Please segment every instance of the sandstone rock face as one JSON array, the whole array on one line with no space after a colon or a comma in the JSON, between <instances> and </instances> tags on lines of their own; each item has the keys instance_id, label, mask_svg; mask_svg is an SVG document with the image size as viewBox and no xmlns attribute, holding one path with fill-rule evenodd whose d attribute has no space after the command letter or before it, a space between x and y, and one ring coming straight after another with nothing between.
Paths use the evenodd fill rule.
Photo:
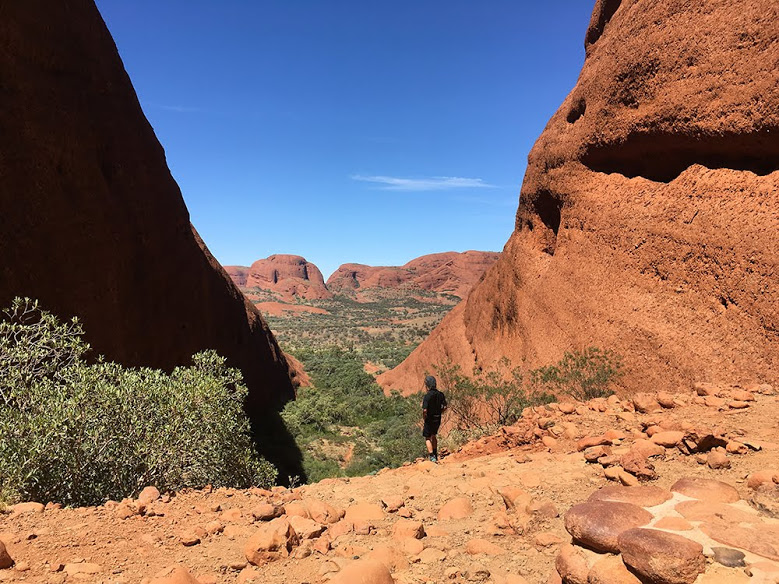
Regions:
<instances>
[{"instance_id":1,"label":"sandstone rock face","mask_svg":"<svg viewBox=\"0 0 779 584\"><path fill-rule=\"evenodd\" d=\"M237 286L241 287L245 287L247 283L250 268L245 266L223 266L224 270Z\"/></svg>"},{"instance_id":2,"label":"sandstone rock face","mask_svg":"<svg viewBox=\"0 0 779 584\"><path fill-rule=\"evenodd\" d=\"M354 290L364 290L376 288L388 288L407 287L442 293L448 293L463 299L489 268L498 260L499 252L470 251L462 252L446 252L421 256L400 267L374 267L361 264L343 264L327 279L327 286L331 291L344 293Z\"/></svg>"},{"instance_id":3,"label":"sandstone rock face","mask_svg":"<svg viewBox=\"0 0 779 584\"><path fill-rule=\"evenodd\" d=\"M670 1L598 0L587 36L587 57L577 84L534 145L521 192L515 229L499 260L463 304L450 312L430 337L401 366L379 378L385 390L414 385L431 365L450 359L469 372L477 364L488 370L504 355L525 369L556 362L567 349L588 346L611 348L624 356L629 374L621 381L626 392L651 387L673 392L697 379L775 379L779 364L779 289L775 285L779 262L774 235L779 228L779 67L779 5L772 0L717 0L703 4Z\"/></svg>"},{"instance_id":4,"label":"sandstone rock face","mask_svg":"<svg viewBox=\"0 0 779 584\"><path fill-rule=\"evenodd\" d=\"M167 167L164 152L144 115L111 37L92 0L66 2L35 0L4 5L0 24L0 132L5 139L0 165L3 187L0 194L0 305L6 307L15 296L32 296L61 318L80 317L95 354L128 365L169 369L189 362L193 353L213 348L242 372L251 392L246 408L251 416L294 396L285 360L261 315L244 298L192 228L181 193Z\"/></svg>"},{"instance_id":5,"label":"sandstone rock face","mask_svg":"<svg viewBox=\"0 0 779 584\"><path fill-rule=\"evenodd\" d=\"M250 288L254 287L279 293L283 300L290 301L296 298L307 299L324 299L332 297L326 286L320 270L314 265L301 256L282 254L274 254L267 258L255 261L249 269L244 286Z\"/></svg>"}]
</instances>

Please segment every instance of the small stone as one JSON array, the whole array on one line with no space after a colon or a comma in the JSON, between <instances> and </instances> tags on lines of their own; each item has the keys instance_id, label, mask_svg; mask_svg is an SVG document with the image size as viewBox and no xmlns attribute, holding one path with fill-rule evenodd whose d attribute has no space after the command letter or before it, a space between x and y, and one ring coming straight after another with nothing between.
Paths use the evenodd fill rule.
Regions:
<instances>
[{"instance_id":1,"label":"small stone","mask_svg":"<svg viewBox=\"0 0 779 584\"><path fill-rule=\"evenodd\" d=\"M4 543L0 540L0 569L6 569L11 567L14 565L14 561L8 552Z\"/></svg>"},{"instance_id":2,"label":"small stone","mask_svg":"<svg viewBox=\"0 0 779 584\"><path fill-rule=\"evenodd\" d=\"M572 584L587 584L588 574L590 569L589 564L584 551L580 548L569 544L562 547L556 559L555 564L556 570L564 582Z\"/></svg>"},{"instance_id":3,"label":"small stone","mask_svg":"<svg viewBox=\"0 0 779 584\"><path fill-rule=\"evenodd\" d=\"M325 526L322 525L311 519L298 516L293 516L288 518L292 528L299 537L303 540L311 539L319 537L325 531Z\"/></svg>"},{"instance_id":4,"label":"small stone","mask_svg":"<svg viewBox=\"0 0 779 584\"><path fill-rule=\"evenodd\" d=\"M684 432L678 431L665 431L654 434L651 438L652 442L666 448L672 448L678 446L682 441L685 435Z\"/></svg>"},{"instance_id":5,"label":"small stone","mask_svg":"<svg viewBox=\"0 0 779 584\"><path fill-rule=\"evenodd\" d=\"M713 547L711 548L714 553L714 560L719 563L727 567L736 568L745 566L745 554L741 551L725 547Z\"/></svg>"},{"instance_id":6,"label":"small stone","mask_svg":"<svg viewBox=\"0 0 779 584\"><path fill-rule=\"evenodd\" d=\"M611 454L611 449L607 446L593 446L595 447L590 447L584 450L583 454L586 461L593 463L598 461L601 457L606 456Z\"/></svg>"},{"instance_id":7,"label":"small stone","mask_svg":"<svg viewBox=\"0 0 779 584\"><path fill-rule=\"evenodd\" d=\"M349 506L345 513L345 519L354 523L361 521L380 521L384 519L385 514L380 505L369 503L359 503Z\"/></svg>"},{"instance_id":8,"label":"small stone","mask_svg":"<svg viewBox=\"0 0 779 584\"><path fill-rule=\"evenodd\" d=\"M344 510L333 506L323 501L316 499L309 499L304 503L309 514L310 519L320 524L327 525L333 524L342 519L346 515Z\"/></svg>"},{"instance_id":9,"label":"small stone","mask_svg":"<svg viewBox=\"0 0 779 584\"><path fill-rule=\"evenodd\" d=\"M588 572L586 584L641 584L640 580L628 570L624 563L619 556L614 556L608 555L597 561Z\"/></svg>"},{"instance_id":10,"label":"small stone","mask_svg":"<svg viewBox=\"0 0 779 584\"><path fill-rule=\"evenodd\" d=\"M642 413L652 413L661 409L659 404L653 395L646 393L640 393L633 396L632 402L636 411Z\"/></svg>"},{"instance_id":11,"label":"small stone","mask_svg":"<svg viewBox=\"0 0 779 584\"><path fill-rule=\"evenodd\" d=\"M539 547L549 547L555 545L561 544L564 540L556 534L551 532L542 532L535 535L533 539L534 544Z\"/></svg>"},{"instance_id":12,"label":"small stone","mask_svg":"<svg viewBox=\"0 0 779 584\"><path fill-rule=\"evenodd\" d=\"M726 452L730 454L737 454L741 455L746 454L749 450L747 446L740 442L736 441L730 441L726 446Z\"/></svg>"},{"instance_id":13,"label":"small stone","mask_svg":"<svg viewBox=\"0 0 779 584\"><path fill-rule=\"evenodd\" d=\"M779 480L779 471L773 470L761 470L763 471L758 471L749 475L747 481L747 486L752 489L756 489L761 485L765 483L772 484L775 476Z\"/></svg>"},{"instance_id":14,"label":"small stone","mask_svg":"<svg viewBox=\"0 0 779 584\"><path fill-rule=\"evenodd\" d=\"M190 547L198 544L202 541L199 536L193 532L186 532L181 534L179 538L181 544L186 547Z\"/></svg>"},{"instance_id":15,"label":"small stone","mask_svg":"<svg viewBox=\"0 0 779 584\"><path fill-rule=\"evenodd\" d=\"M425 530L422 522L403 519L399 519L393 527L392 533L394 538L399 539L409 538L420 539L425 536Z\"/></svg>"},{"instance_id":16,"label":"small stone","mask_svg":"<svg viewBox=\"0 0 779 584\"><path fill-rule=\"evenodd\" d=\"M400 508L404 507L404 501L402 497L398 496L389 496L391 497L386 497L381 500L382 504L388 512L392 513L397 512Z\"/></svg>"},{"instance_id":17,"label":"small stone","mask_svg":"<svg viewBox=\"0 0 779 584\"><path fill-rule=\"evenodd\" d=\"M363 559L352 562L344 567L330 580L331 584L394 584L394 580L391 575L389 570L385 564L377 560L369 559Z\"/></svg>"},{"instance_id":18,"label":"small stone","mask_svg":"<svg viewBox=\"0 0 779 584\"><path fill-rule=\"evenodd\" d=\"M504 549L487 540L481 539L471 539L466 545L466 553L473 555L483 554L490 555L501 555L507 553Z\"/></svg>"},{"instance_id":19,"label":"small stone","mask_svg":"<svg viewBox=\"0 0 779 584\"><path fill-rule=\"evenodd\" d=\"M286 517L280 517L262 525L259 529L247 542L244 548L246 558L252 565L262 565L270 561L287 556L294 546L298 545L299 538Z\"/></svg>"},{"instance_id":20,"label":"small stone","mask_svg":"<svg viewBox=\"0 0 779 584\"><path fill-rule=\"evenodd\" d=\"M149 581L149 584L200 584L183 566L174 566L166 569L157 574L154 578Z\"/></svg>"},{"instance_id":21,"label":"small stone","mask_svg":"<svg viewBox=\"0 0 779 584\"><path fill-rule=\"evenodd\" d=\"M591 436L580 439L577 443L577 451L583 451L591 447L606 445L610 445L612 441L603 436Z\"/></svg>"},{"instance_id":22,"label":"small stone","mask_svg":"<svg viewBox=\"0 0 779 584\"><path fill-rule=\"evenodd\" d=\"M273 505L269 503L261 503L252 508L250 512L255 521L268 521L285 514L285 508L280 505Z\"/></svg>"},{"instance_id":23,"label":"small stone","mask_svg":"<svg viewBox=\"0 0 779 584\"><path fill-rule=\"evenodd\" d=\"M463 497L459 497L451 500L442 506L437 515L438 520L441 521L457 519L463 519L469 517L473 512L473 508L468 498Z\"/></svg>"},{"instance_id":24,"label":"small stone","mask_svg":"<svg viewBox=\"0 0 779 584\"><path fill-rule=\"evenodd\" d=\"M102 571L102 567L98 564L92 563L81 562L77 563L73 563L65 564L64 568L64 572L69 575L82 574L96 574Z\"/></svg>"},{"instance_id":25,"label":"small stone","mask_svg":"<svg viewBox=\"0 0 779 584\"><path fill-rule=\"evenodd\" d=\"M731 462L725 453L719 450L713 450L708 453L707 458L707 464L710 468L715 470L722 469L726 469L731 467Z\"/></svg>"},{"instance_id":26,"label":"small stone","mask_svg":"<svg viewBox=\"0 0 779 584\"><path fill-rule=\"evenodd\" d=\"M160 492L156 487L152 486L147 486L142 490L138 496L137 501L141 504L148 505L156 501L160 498Z\"/></svg>"}]
</instances>

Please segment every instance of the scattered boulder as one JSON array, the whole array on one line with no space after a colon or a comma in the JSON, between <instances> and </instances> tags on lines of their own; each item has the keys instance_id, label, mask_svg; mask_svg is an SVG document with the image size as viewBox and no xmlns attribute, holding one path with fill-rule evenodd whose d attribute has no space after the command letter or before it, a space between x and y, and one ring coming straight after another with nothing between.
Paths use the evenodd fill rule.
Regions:
<instances>
[{"instance_id":1,"label":"scattered boulder","mask_svg":"<svg viewBox=\"0 0 779 584\"><path fill-rule=\"evenodd\" d=\"M311 519L298 516L292 516L288 518L292 528L301 540L313 539L318 537L325 531L325 526L322 525Z\"/></svg>"},{"instance_id":2,"label":"scattered boulder","mask_svg":"<svg viewBox=\"0 0 779 584\"><path fill-rule=\"evenodd\" d=\"M694 498L709 502L717 502L730 503L738 501L740 497L737 490L732 486L717 480L701 478L683 478L674 483L670 490Z\"/></svg>"},{"instance_id":3,"label":"scattered boulder","mask_svg":"<svg viewBox=\"0 0 779 584\"><path fill-rule=\"evenodd\" d=\"M331 584L394 584L395 580L393 579L389 570L385 564L377 560L369 559L357 560L347 565L330 580Z\"/></svg>"},{"instance_id":4,"label":"scattered boulder","mask_svg":"<svg viewBox=\"0 0 779 584\"><path fill-rule=\"evenodd\" d=\"M558 573L565 583L572 584L588 584L588 575L590 570L589 563L585 555L585 550L569 544L562 547L556 559L555 566Z\"/></svg>"},{"instance_id":5,"label":"scattered boulder","mask_svg":"<svg viewBox=\"0 0 779 584\"><path fill-rule=\"evenodd\" d=\"M336 523L345 516L345 511L335 507L323 501L316 499L306 499L305 504L310 518L314 521L321 524L328 525Z\"/></svg>"},{"instance_id":6,"label":"scattered boulder","mask_svg":"<svg viewBox=\"0 0 779 584\"><path fill-rule=\"evenodd\" d=\"M487 540L476 538L468 541L466 545L466 552L471 555L477 555L482 554L494 556L495 555L503 555L507 551Z\"/></svg>"},{"instance_id":7,"label":"scattered boulder","mask_svg":"<svg viewBox=\"0 0 779 584\"><path fill-rule=\"evenodd\" d=\"M465 497L458 497L450 500L441 507L437 515L438 520L442 521L458 519L463 519L470 516L473 512L473 508L469 499Z\"/></svg>"},{"instance_id":8,"label":"scattered boulder","mask_svg":"<svg viewBox=\"0 0 779 584\"><path fill-rule=\"evenodd\" d=\"M641 584L641 581L633 574L629 571L622 560L619 556L607 555L598 560L592 567L588 573L587 578L587 584Z\"/></svg>"},{"instance_id":9,"label":"scattered boulder","mask_svg":"<svg viewBox=\"0 0 779 584\"><path fill-rule=\"evenodd\" d=\"M629 503L595 500L573 506L565 515L564 519L566 531L577 541L594 550L605 552L618 553L619 549L617 539L623 531L648 524L652 519L652 514L639 506Z\"/></svg>"},{"instance_id":10,"label":"scattered boulder","mask_svg":"<svg viewBox=\"0 0 779 584\"><path fill-rule=\"evenodd\" d=\"M705 571L706 563L701 544L681 536L653 529L634 528L623 531L618 538L618 548L625 563L642 577L655 584L693 584L700 574Z\"/></svg>"},{"instance_id":11,"label":"scattered boulder","mask_svg":"<svg viewBox=\"0 0 779 584\"><path fill-rule=\"evenodd\" d=\"M672 494L668 491L659 487L648 485L634 487L616 486L607 486L600 489L591 494L588 501L607 501L629 503L641 507L651 507L662 504L672 498Z\"/></svg>"},{"instance_id":12,"label":"scattered boulder","mask_svg":"<svg viewBox=\"0 0 779 584\"><path fill-rule=\"evenodd\" d=\"M419 539L425 536L425 530L421 521L413 521L405 519L400 519L394 524L392 532L393 536L398 539L410 538Z\"/></svg>"},{"instance_id":13,"label":"scattered boulder","mask_svg":"<svg viewBox=\"0 0 779 584\"><path fill-rule=\"evenodd\" d=\"M380 521L384 519L385 514L380 505L371 503L356 503L347 508L344 518L348 521L355 523L362 521Z\"/></svg>"},{"instance_id":14,"label":"scattered boulder","mask_svg":"<svg viewBox=\"0 0 779 584\"><path fill-rule=\"evenodd\" d=\"M186 568L180 566L176 566L165 569L149 582L152 584L201 584L198 580L193 577Z\"/></svg>"},{"instance_id":15,"label":"scattered boulder","mask_svg":"<svg viewBox=\"0 0 779 584\"><path fill-rule=\"evenodd\" d=\"M299 538L286 517L280 517L262 525L254 535L245 544L244 550L247 560L254 565L261 565L279 558L288 556L293 547L299 544Z\"/></svg>"}]
</instances>

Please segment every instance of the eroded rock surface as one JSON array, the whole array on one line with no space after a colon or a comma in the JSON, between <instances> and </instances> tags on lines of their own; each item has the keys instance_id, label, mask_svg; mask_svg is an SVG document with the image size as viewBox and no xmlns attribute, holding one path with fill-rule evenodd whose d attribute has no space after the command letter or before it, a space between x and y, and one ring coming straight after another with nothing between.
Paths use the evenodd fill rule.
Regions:
<instances>
[{"instance_id":1,"label":"eroded rock surface","mask_svg":"<svg viewBox=\"0 0 779 584\"><path fill-rule=\"evenodd\" d=\"M294 395L285 360L261 314L245 299L193 229L181 193L167 167L164 153L143 113L113 41L93 1L36 0L3 4L0 33L0 132L4 139L0 168L3 184L0 194L0 306L7 307L15 295L40 299L41 306L62 318L79 317L95 354L128 365L170 369L190 363L192 354L205 349L214 349L242 372L251 392L246 407L253 417Z\"/></svg>"},{"instance_id":2,"label":"eroded rock surface","mask_svg":"<svg viewBox=\"0 0 779 584\"><path fill-rule=\"evenodd\" d=\"M453 310L432 334L401 366L379 378L385 390L411 387L431 364L452 360L468 372L476 365L489 370L504 354L523 369L554 363L570 348L592 346L614 349L623 356L630 372L622 381L625 391L639 391L650 387L674 393L679 384L706 377L716 381L738 374L746 378L774 380L779 366L779 287L775 286L779 262L773 235L779 230L779 66L779 5L772 0L718 0L701 4L670 1L599 0L587 36L587 57L578 81L533 147L521 192L515 230L496 265L473 290L466 303Z\"/></svg>"}]
</instances>

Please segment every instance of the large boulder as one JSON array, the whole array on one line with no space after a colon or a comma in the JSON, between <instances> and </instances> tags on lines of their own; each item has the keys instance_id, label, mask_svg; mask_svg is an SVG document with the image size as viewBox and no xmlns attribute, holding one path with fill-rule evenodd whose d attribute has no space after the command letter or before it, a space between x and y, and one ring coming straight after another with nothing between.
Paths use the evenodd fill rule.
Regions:
<instances>
[{"instance_id":1,"label":"large boulder","mask_svg":"<svg viewBox=\"0 0 779 584\"><path fill-rule=\"evenodd\" d=\"M92 0L32 0L3 4L0 31L0 130L2 137L0 209L0 306L6 307L16 295L37 298L43 307L66 319L76 315L81 320L94 353L129 366L148 366L167 370L190 363L193 353L212 348L241 370L250 389L246 410L254 417L294 396L285 360L269 328L255 308L247 302L194 230L180 191L167 166L164 152L143 113L113 40Z\"/></svg>"},{"instance_id":2,"label":"large boulder","mask_svg":"<svg viewBox=\"0 0 779 584\"><path fill-rule=\"evenodd\" d=\"M674 392L695 380L775 379L779 364L779 288L775 284L779 261L774 235L779 229L779 68L779 5L773 0L714 0L710 2L598 0L587 37L587 56L578 81L530 152L513 233L498 261L471 293L400 366L379 378L385 390L412 388L432 365L450 359L466 370L491 368L504 356L525 369L554 363L571 348L593 346L615 350L623 356L627 373L621 382L625 391L639 391L647 387Z\"/></svg>"}]
</instances>

